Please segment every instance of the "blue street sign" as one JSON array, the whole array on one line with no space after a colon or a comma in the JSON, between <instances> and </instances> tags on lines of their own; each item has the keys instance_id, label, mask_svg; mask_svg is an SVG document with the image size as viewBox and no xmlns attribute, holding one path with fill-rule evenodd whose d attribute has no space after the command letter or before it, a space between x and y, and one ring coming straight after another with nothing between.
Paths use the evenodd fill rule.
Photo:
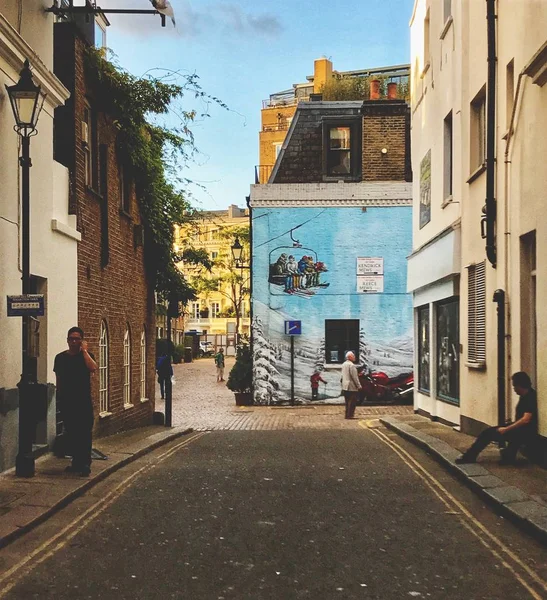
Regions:
<instances>
[{"instance_id":1,"label":"blue street sign","mask_svg":"<svg viewBox=\"0 0 547 600\"><path fill-rule=\"evenodd\" d=\"M285 321L285 334L288 335L301 335L301 321Z\"/></svg>"},{"instance_id":2,"label":"blue street sign","mask_svg":"<svg viewBox=\"0 0 547 600\"><path fill-rule=\"evenodd\" d=\"M45 312L44 295L40 294L27 294L23 295L7 295L7 316L43 316Z\"/></svg>"}]
</instances>

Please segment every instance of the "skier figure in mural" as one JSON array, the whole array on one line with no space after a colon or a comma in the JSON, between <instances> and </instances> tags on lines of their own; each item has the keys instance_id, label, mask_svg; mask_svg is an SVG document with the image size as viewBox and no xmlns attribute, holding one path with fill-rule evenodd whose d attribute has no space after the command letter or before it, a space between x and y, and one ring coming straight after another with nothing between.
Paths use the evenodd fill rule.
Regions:
<instances>
[{"instance_id":1,"label":"skier figure in mural","mask_svg":"<svg viewBox=\"0 0 547 600\"><path fill-rule=\"evenodd\" d=\"M298 263L298 269L300 277L300 288L310 287L310 283L308 279L307 272L307 256L303 256Z\"/></svg>"},{"instance_id":2,"label":"skier figure in mural","mask_svg":"<svg viewBox=\"0 0 547 600\"><path fill-rule=\"evenodd\" d=\"M312 401L318 399L318 395L319 383L320 381L326 385L327 383L321 376L320 372L316 370L310 377L311 388L312 392Z\"/></svg>"},{"instance_id":3,"label":"skier figure in mural","mask_svg":"<svg viewBox=\"0 0 547 600\"><path fill-rule=\"evenodd\" d=\"M352 351L348 351L345 355L346 360L342 365L342 375L341 380L342 386L342 390L345 400L345 419L353 419L358 397L358 393L362 388L359 380L357 366L354 364L356 359L355 355Z\"/></svg>"},{"instance_id":4,"label":"skier figure in mural","mask_svg":"<svg viewBox=\"0 0 547 600\"><path fill-rule=\"evenodd\" d=\"M286 273L287 255L286 253L282 253L275 263L272 265L273 275L283 275Z\"/></svg>"},{"instance_id":5,"label":"skier figure in mural","mask_svg":"<svg viewBox=\"0 0 547 600\"><path fill-rule=\"evenodd\" d=\"M287 278L288 290L291 294L293 290L298 288L299 284L298 265L294 257L295 256L290 255L288 259L286 267L287 274Z\"/></svg>"}]
</instances>

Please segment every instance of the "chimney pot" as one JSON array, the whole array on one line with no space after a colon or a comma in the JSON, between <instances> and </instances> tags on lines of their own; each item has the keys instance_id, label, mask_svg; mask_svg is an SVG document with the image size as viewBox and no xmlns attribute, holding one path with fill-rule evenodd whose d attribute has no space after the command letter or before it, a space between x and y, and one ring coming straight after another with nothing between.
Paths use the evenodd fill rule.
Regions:
<instances>
[{"instance_id":1,"label":"chimney pot","mask_svg":"<svg viewBox=\"0 0 547 600\"><path fill-rule=\"evenodd\" d=\"M379 100L380 98L380 80L375 79L370 81L370 100Z\"/></svg>"},{"instance_id":2,"label":"chimney pot","mask_svg":"<svg viewBox=\"0 0 547 600\"><path fill-rule=\"evenodd\" d=\"M391 82L387 84L387 96L388 100L392 100L397 99L398 96L397 91L397 83L393 82Z\"/></svg>"}]
</instances>

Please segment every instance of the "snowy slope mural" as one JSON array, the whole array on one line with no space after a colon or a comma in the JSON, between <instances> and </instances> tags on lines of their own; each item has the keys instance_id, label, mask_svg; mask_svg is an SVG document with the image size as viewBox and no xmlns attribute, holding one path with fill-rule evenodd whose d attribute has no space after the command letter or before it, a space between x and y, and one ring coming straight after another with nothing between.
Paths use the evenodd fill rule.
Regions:
<instances>
[{"instance_id":1,"label":"snowy slope mural","mask_svg":"<svg viewBox=\"0 0 547 600\"><path fill-rule=\"evenodd\" d=\"M412 310L411 298L406 292L406 258L411 250L411 208L404 206L384 207L336 207L254 208L253 213L253 286L255 402L262 404L284 403L290 400L291 374L290 338L284 333L286 320L302 321L302 334L295 337L295 395L297 402L310 402L312 395L310 377L317 371L326 383L319 382L318 401L340 402L340 364L346 351L352 349L359 357L359 363L370 370L385 371L389 376L413 369Z\"/></svg>"}]
</instances>

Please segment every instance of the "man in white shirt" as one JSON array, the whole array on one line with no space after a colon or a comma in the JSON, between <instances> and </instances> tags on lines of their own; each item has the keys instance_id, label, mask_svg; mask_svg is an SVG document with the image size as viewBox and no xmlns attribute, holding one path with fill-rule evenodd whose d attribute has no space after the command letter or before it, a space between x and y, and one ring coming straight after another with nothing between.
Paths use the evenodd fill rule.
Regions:
<instances>
[{"instance_id":1,"label":"man in white shirt","mask_svg":"<svg viewBox=\"0 0 547 600\"><path fill-rule=\"evenodd\" d=\"M345 419L353 419L358 397L358 393L362 388L359 380L357 368L354 363L356 359L354 352L348 351L345 355L346 360L342 366L342 375L341 380L342 386L342 390L345 400Z\"/></svg>"}]
</instances>

